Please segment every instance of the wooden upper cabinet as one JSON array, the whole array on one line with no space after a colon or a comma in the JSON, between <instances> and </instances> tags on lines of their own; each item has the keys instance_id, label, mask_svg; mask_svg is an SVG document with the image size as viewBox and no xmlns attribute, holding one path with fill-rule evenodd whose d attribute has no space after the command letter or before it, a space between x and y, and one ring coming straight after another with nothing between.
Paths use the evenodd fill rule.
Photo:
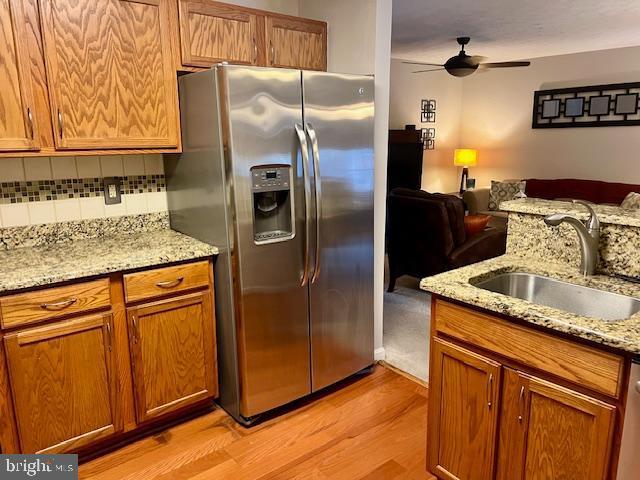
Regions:
<instances>
[{"instance_id":1,"label":"wooden upper cabinet","mask_svg":"<svg viewBox=\"0 0 640 480\"><path fill-rule=\"evenodd\" d=\"M267 66L294 68L313 70L327 70L327 32L326 23L299 18L283 16L266 16L266 25Z\"/></svg>"},{"instance_id":2,"label":"wooden upper cabinet","mask_svg":"<svg viewBox=\"0 0 640 480\"><path fill-rule=\"evenodd\" d=\"M214 321L211 290L151 303L128 309L130 347L133 366L133 382L137 421L143 422L217 395L217 371L215 353L215 341Z\"/></svg>"},{"instance_id":3,"label":"wooden upper cabinet","mask_svg":"<svg viewBox=\"0 0 640 480\"><path fill-rule=\"evenodd\" d=\"M608 468L615 416L615 407L565 388L510 369L505 369L503 392L503 409L501 418L497 480L538 480L555 479L578 480L603 480L608 478Z\"/></svg>"},{"instance_id":4,"label":"wooden upper cabinet","mask_svg":"<svg viewBox=\"0 0 640 480\"><path fill-rule=\"evenodd\" d=\"M444 479L489 480L494 479L494 465L500 386L501 367L499 363L435 337L433 343L432 365L430 370L429 417L427 447L428 464L431 472Z\"/></svg>"},{"instance_id":5,"label":"wooden upper cabinet","mask_svg":"<svg viewBox=\"0 0 640 480\"><path fill-rule=\"evenodd\" d=\"M22 453L51 453L74 452L81 447L122 430L117 382L115 356L112 350L112 318L110 314L76 318L42 327L25 330L5 336L4 340L19 439Z\"/></svg>"},{"instance_id":6,"label":"wooden upper cabinet","mask_svg":"<svg viewBox=\"0 0 640 480\"><path fill-rule=\"evenodd\" d=\"M258 31L258 16L251 11L242 9L232 5L206 0L179 0L179 23L182 65L197 67L209 67L216 63L224 61L235 64L257 65L262 57L263 43Z\"/></svg>"},{"instance_id":7,"label":"wooden upper cabinet","mask_svg":"<svg viewBox=\"0 0 640 480\"><path fill-rule=\"evenodd\" d=\"M34 101L29 70L29 54L25 46L25 19L23 9L22 0L0 0L0 151L15 151L38 150L39 144L37 126L34 120Z\"/></svg>"},{"instance_id":8,"label":"wooden upper cabinet","mask_svg":"<svg viewBox=\"0 0 640 480\"><path fill-rule=\"evenodd\" d=\"M171 53L168 0L40 0L41 21L55 144L57 149L162 148L170 148L179 146L176 73Z\"/></svg>"}]
</instances>

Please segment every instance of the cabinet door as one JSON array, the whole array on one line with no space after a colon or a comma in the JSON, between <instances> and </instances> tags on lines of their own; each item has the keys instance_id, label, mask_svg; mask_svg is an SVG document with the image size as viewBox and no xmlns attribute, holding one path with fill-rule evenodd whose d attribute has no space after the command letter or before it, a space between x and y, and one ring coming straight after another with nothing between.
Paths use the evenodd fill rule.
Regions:
<instances>
[{"instance_id":1,"label":"cabinet door","mask_svg":"<svg viewBox=\"0 0 640 480\"><path fill-rule=\"evenodd\" d=\"M267 61L268 66L304 69L313 70L326 70L326 51L327 45L326 24L309 20L275 16L267 16L266 21L266 33L268 50Z\"/></svg>"},{"instance_id":2,"label":"cabinet door","mask_svg":"<svg viewBox=\"0 0 640 480\"><path fill-rule=\"evenodd\" d=\"M235 6L208 0L179 0L180 29L182 60L183 65L198 67L209 67L216 63L224 61L235 64L257 65L259 58L259 47L256 15Z\"/></svg>"},{"instance_id":3,"label":"cabinet door","mask_svg":"<svg viewBox=\"0 0 640 480\"><path fill-rule=\"evenodd\" d=\"M499 447L497 478L501 480L545 480L549 479L578 480L602 480L608 477L608 466L615 413L615 407L557 385L525 375L510 369L505 369Z\"/></svg>"},{"instance_id":4,"label":"cabinet door","mask_svg":"<svg viewBox=\"0 0 640 480\"><path fill-rule=\"evenodd\" d=\"M0 151L15 151L38 150L38 134L34 120L34 102L29 71L29 58L25 42L25 20L23 12L22 0L0 0Z\"/></svg>"},{"instance_id":5,"label":"cabinet door","mask_svg":"<svg viewBox=\"0 0 640 480\"><path fill-rule=\"evenodd\" d=\"M55 144L58 149L90 149L178 147L177 89L176 73L172 62L168 20L168 3L163 0L40 0L42 26Z\"/></svg>"},{"instance_id":6,"label":"cabinet door","mask_svg":"<svg viewBox=\"0 0 640 480\"><path fill-rule=\"evenodd\" d=\"M433 338L432 366L430 370L429 417L427 448L428 463L430 470L441 478L455 480L488 480L493 478L501 369L501 364L438 338Z\"/></svg>"},{"instance_id":7,"label":"cabinet door","mask_svg":"<svg viewBox=\"0 0 640 480\"><path fill-rule=\"evenodd\" d=\"M214 322L211 292L207 291L156 302L128 309L130 337L137 419L142 422L191 404L217 395L217 374L216 367Z\"/></svg>"},{"instance_id":8,"label":"cabinet door","mask_svg":"<svg viewBox=\"0 0 640 480\"><path fill-rule=\"evenodd\" d=\"M7 335L4 339L18 431L22 453L56 453L77 451L81 447L122 430L115 364L115 356L112 350L112 318L109 314L83 317Z\"/></svg>"}]
</instances>

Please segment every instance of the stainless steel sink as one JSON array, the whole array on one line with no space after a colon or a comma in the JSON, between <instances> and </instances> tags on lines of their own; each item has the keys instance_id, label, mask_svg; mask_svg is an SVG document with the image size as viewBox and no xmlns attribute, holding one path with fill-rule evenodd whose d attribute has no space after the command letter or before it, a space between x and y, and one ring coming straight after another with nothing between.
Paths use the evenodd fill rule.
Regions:
<instances>
[{"instance_id":1,"label":"stainless steel sink","mask_svg":"<svg viewBox=\"0 0 640 480\"><path fill-rule=\"evenodd\" d=\"M476 287L528 301L535 304L546 306L588 317L598 318L611 321L626 319L640 311L640 299L573 284L551 278L533 274L517 272L498 274L490 278L474 284Z\"/></svg>"}]
</instances>

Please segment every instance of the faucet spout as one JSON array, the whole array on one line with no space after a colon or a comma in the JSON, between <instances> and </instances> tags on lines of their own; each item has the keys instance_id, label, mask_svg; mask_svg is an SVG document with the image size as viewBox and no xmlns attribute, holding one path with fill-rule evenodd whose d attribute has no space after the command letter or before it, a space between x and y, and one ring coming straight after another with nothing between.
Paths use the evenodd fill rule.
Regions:
<instances>
[{"instance_id":1,"label":"faucet spout","mask_svg":"<svg viewBox=\"0 0 640 480\"><path fill-rule=\"evenodd\" d=\"M583 275L593 275L598 262L600 231L600 224L595 211L590 205L580 201L573 202L585 205L591 214L586 226L581 220L571 215L560 213L547 216L544 220L547 225L552 226L558 226L563 223L569 224L576 230L579 239L581 255L581 263L580 270Z\"/></svg>"}]
</instances>

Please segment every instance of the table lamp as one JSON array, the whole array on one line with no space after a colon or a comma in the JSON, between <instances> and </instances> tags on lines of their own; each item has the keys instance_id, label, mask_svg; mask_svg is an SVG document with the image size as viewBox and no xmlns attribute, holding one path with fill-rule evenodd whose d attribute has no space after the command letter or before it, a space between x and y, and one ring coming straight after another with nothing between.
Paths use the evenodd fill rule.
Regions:
<instances>
[{"instance_id":1,"label":"table lamp","mask_svg":"<svg viewBox=\"0 0 640 480\"><path fill-rule=\"evenodd\" d=\"M455 149L454 154L454 166L462 166L463 168L460 186L460 194L463 195L465 188L466 180L468 177L468 167L475 166L477 165L477 150L464 148L465 149Z\"/></svg>"}]
</instances>

